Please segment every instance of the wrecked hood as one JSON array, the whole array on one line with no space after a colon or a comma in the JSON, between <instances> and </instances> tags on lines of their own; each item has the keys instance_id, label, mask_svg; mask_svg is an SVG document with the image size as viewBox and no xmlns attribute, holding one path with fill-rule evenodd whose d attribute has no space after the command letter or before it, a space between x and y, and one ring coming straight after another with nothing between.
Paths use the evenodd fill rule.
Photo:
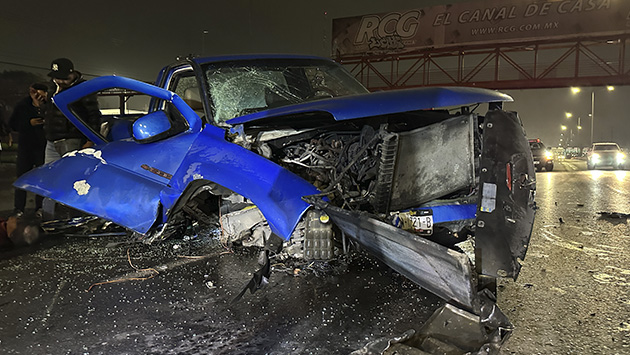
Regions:
<instances>
[{"instance_id":1,"label":"wrecked hood","mask_svg":"<svg viewBox=\"0 0 630 355\"><path fill-rule=\"evenodd\" d=\"M420 110L469 105L478 103L499 102L510 102L514 100L508 95L492 90L479 88L459 87L427 87L421 88L378 92L359 95L346 96L307 102L258 112L238 117L226 122L233 125L255 122L267 118L293 115L314 112L327 112L338 121Z\"/></svg>"}]
</instances>

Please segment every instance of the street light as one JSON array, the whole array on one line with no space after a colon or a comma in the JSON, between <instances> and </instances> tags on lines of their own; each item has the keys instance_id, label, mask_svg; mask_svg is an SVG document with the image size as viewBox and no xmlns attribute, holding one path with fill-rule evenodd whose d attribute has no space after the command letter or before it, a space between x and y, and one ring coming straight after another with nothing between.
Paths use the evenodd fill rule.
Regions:
<instances>
[{"instance_id":1,"label":"street light","mask_svg":"<svg viewBox=\"0 0 630 355\"><path fill-rule=\"evenodd\" d=\"M582 128L581 123L581 117L577 117L577 125L576 127L578 131L577 130L578 138L578 143L579 141L579 132ZM572 127L570 130L570 136L568 142L569 144L574 145L575 145L573 131ZM565 112L565 115L567 119L571 119L574 115L570 112ZM575 93L580 91L580 89L578 88L572 88L572 91ZM562 129L565 130L567 129Z\"/></svg>"},{"instance_id":2,"label":"street light","mask_svg":"<svg viewBox=\"0 0 630 355\"><path fill-rule=\"evenodd\" d=\"M591 132L590 136L591 145L593 142L594 122L594 118L595 96L595 91L596 90L592 89L591 94L591 112L589 115L591 118ZM572 87L571 90L573 94L577 94L582 90L578 87ZM606 87L609 92L615 90L615 87L610 85Z\"/></svg>"}]
</instances>

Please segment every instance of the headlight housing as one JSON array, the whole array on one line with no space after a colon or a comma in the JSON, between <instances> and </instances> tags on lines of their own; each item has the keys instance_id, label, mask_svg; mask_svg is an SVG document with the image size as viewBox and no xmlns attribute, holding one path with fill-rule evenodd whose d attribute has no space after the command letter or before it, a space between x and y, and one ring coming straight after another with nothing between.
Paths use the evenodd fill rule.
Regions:
<instances>
[{"instance_id":1,"label":"headlight housing","mask_svg":"<svg viewBox=\"0 0 630 355\"><path fill-rule=\"evenodd\" d=\"M553 158L553 153L549 151L545 151L545 155L546 159L548 159L549 160Z\"/></svg>"},{"instance_id":2,"label":"headlight housing","mask_svg":"<svg viewBox=\"0 0 630 355\"><path fill-rule=\"evenodd\" d=\"M591 160L596 162L599 161L600 157L601 156L597 153L593 153L591 157Z\"/></svg>"},{"instance_id":3,"label":"headlight housing","mask_svg":"<svg viewBox=\"0 0 630 355\"><path fill-rule=\"evenodd\" d=\"M618 154L617 152L616 158L617 162L623 162L625 159L625 154L620 152Z\"/></svg>"}]
</instances>

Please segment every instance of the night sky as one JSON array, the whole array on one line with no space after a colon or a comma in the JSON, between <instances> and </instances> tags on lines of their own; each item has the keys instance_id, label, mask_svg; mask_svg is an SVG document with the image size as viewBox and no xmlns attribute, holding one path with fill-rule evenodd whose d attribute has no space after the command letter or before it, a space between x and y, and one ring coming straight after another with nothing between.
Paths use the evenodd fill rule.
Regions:
<instances>
[{"instance_id":1,"label":"night sky","mask_svg":"<svg viewBox=\"0 0 630 355\"><path fill-rule=\"evenodd\" d=\"M176 57L190 54L215 55L250 53L280 53L309 54L330 57L332 20L337 18L425 7L464 1L410 0L314 1L310 0L222 1L188 1L184 2L133 0L122 1L114 0L99 2L66 0L62 1L11 2L0 10L0 70L27 70L45 75L52 58L67 57L73 60L78 70L89 75L121 75L152 82L162 66L174 61ZM568 125L567 136L572 126L575 140L585 145L590 142L590 126L591 88L584 88L580 94L574 96L569 88L557 89L504 91L515 98L515 103L506 104L505 109L519 112L529 137L541 137L549 146L558 144L560 136L560 124ZM629 87L618 87L611 93L604 88L595 88L595 141L616 141L626 148L630 148L630 126L626 117L630 107ZM583 129L577 134L577 117L581 118ZM567 119L564 112L573 112L573 119Z\"/></svg>"}]
</instances>

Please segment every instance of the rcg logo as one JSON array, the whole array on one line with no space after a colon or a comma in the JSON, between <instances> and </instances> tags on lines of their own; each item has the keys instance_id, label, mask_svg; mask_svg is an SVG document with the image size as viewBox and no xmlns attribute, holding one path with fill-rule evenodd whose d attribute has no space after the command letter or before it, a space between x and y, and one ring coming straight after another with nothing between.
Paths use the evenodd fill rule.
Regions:
<instances>
[{"instance_id":1,"label":"rcg logo","mask_svg":"<svg viewBox=\"0 0 630 355\"><path fill-rule=\"evenodd\" d=\"M401 40L413 37L417 32L419 20L423 15L422 11L418 10L413 10L403 14L397 13L389 13L381 18L376 15L365 16L361 19L361 23L355 39L356 45L367 43L369 44L370 49L396 49L405 48Z\"/></svg>"}]
</instances>

